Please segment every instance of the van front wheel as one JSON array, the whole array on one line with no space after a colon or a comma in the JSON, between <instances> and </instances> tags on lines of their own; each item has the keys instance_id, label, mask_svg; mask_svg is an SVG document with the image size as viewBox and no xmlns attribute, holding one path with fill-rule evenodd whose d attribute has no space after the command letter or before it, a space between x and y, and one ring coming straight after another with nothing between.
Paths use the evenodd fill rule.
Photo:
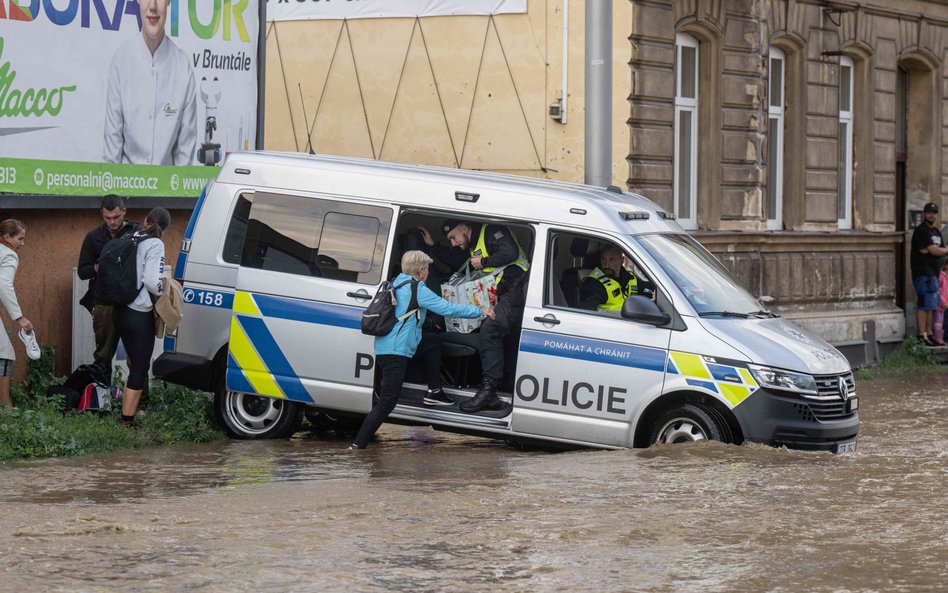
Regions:
<instances>
[{"instance_id":1,"label":"van front wheel","mask_svg":"<svg viewBox=\"0 0 948 593\"><path fill-rule=\"evenodd\" d=\"M303 405L289 400L256 396L222 389L217 392L215 399L215 410L222 425L230 436L241 439L272 439L287 438L300 429Z\"/></svg>"},{"instance_id":2,"label":"van front wheel","mask_svg":"<svg viewBox=\"0 0 948 593\"><path fill-rule=\"evenodd\" d=\"M660 415L653 424L652 431L649 443L670 444L708 440L725 441L723 429L717 419L702 406L691 404L684 404L667 411Z\"/></svg>"}]
</instances>

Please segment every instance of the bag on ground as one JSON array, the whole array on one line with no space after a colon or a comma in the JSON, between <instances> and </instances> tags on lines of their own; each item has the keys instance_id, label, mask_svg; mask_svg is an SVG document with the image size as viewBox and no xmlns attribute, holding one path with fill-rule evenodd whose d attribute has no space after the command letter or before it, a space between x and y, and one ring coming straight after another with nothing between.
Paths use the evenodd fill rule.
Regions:
<instances>
[{"instance_id":1,"label":"bag on ground","mask_svg":"<svg viewBox=\"0 0 948 593\"><path fill-rule=\"evenodd\" d=\"M137 258L137 245L142 238L135 233L110 240L101 251L96 274L95 291L95 298L97 303L109 305L125 305L135 300L139 293L141 288L138 281Z\"/></svg>"},{"instance_id":2,"label":"bag on ground","mask_svg":"<svg viewBox=\"0 0 948 593\"><path fill-rule=\"evenodd\" d=\"M459 271L452 275L442 286L442 295L445 300L453 303L483 307L494 307L497 303L496 277L502 270L496 270L489 274L478 272L471 273L469 266L465 264L463 271ZM479 328L481 324L481 319L452 318L445 318L446 331L456 333L470 333Z\"/></svg>"},{"instance_id":3,"label":"bag on ground","mask_svg":"<svg viewBox=\"0 0 948 593\"><path fill-rule=\"evenodd\" d=\"M47 401L51 403L61 398L61 412L75 411L79 412L88 411L102 413L110 411L113 397L108 375L102 368L94 364L84 364L78 366L70 375L62 385L56 385L48 387L46 395Z\"/></svg>"},{"instance_id":4,"label":"bag on ground","mask_svg":"<svg viewBox=\"0 0 948 593\"><path fill-rule=\"evenodd\" d=\"M109 385L98 383L90 383L84 389L75 409L78 412L90 412L104 414L111 411L112 391Z\"/></svg>"},{"instance_id":5,"label":"bag on ground","mask_svg":"<svg viewBox=\"0 0 948 593\"><path fill-rule=\"evenodd\" d=\"M80 392L64 385L52 385L47 388L46 395L46 399L47 403L52 404L58 401L60 411L63 413L76 409L82 396Z\"/></svg>"},{"instance_id":6,"label":"bag on ground","mask_svg":"<svg viewBox=\"0 0 948 593\"><path fill-rule=\"evenodd\" d=\"M418 309L417 296L417 280L412 279L395 285L388 281L382 283L373 299L364 311L361 318L361 330L364 335L384 336L390 333L398 321L417 313ZM405 315L400 317L396 316L396 299L395 290L411 282L411 299Z\"/></svg>"}]
</instances>

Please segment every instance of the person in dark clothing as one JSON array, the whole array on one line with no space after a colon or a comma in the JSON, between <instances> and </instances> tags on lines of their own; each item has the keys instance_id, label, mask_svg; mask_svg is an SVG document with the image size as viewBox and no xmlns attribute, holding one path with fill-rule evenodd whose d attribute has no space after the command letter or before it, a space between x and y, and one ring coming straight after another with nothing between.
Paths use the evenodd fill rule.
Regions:
<instances>
[{"instance_id":1,"label":"person in dark clothing","mask_svg":"<svg viewBox=\"0 0 948 593\"><path fill-rule=\"evenodd\" d=\"M470 265L475 269L489 274L499 269L497 280L497 304L494 310L495 318L485 320L480 328L479 353L483 369L482 386L472 399L459 405L461 410L467 412L477 412L483 409L498 410L505 405L495 393L503 378L505 356L504 339L519 326L524 312L526 284L529 263L511 230L503 225L478 224L455 220L446 220L442 229L450 243L451 247L442 246L435 243L429 233L425 230L425 241L431 248L431 255L457 270L469 256Z\"/></svg>"},{"instance_id":2,"label":"person in dark clothing","mask_svg":"<svg viewBox=\"0 0 948 593\"><path fill-rule=\"evenodd\" d=\"M910 262L913 284L917 295L916 312L916 321L919 341L929 346L937 346L933 334L933 313L939 303L939 263L942 256L948 255L948 249L943 244L941 233L935 224L939 211L938 204L928 203L923 208L923 222L917 226L913 233Z\"/></svg>"},{"instance_id":3,"label":"person in dark clothing","mask_svg":"<svg viewBox=\"0 0 948 593\"><path fill-rule=\"evenodd\" d=\"M92 313L96 349L94 355L94 363L108 373L117 347L119 337L115 329L113 318L113 306L95 303L95 282L99 258L104 245L111 240L137 231L139 227L136 223L125 219L126 207L124 198L110 193L102 198L100 212L104 222L89 232L83 241L78 262L78 277L89 281L87 293L80 299L80 304Z\"/></svg>"},{"instance_id":4,"label":"person in dark clothing","mask_svg":"<svg viewBox=\"0 0 948 593\"><path fill-rule=\"evenodd\" d=\"M635 294L642 294L650 297L654 292L649 283L640 280L631 272L623 266L623 253L616 245L608 244L600 250L600 265L581 283L580 292L579 308L594 311L619 311L626 297Z\"/></svg>"}]
</instances>

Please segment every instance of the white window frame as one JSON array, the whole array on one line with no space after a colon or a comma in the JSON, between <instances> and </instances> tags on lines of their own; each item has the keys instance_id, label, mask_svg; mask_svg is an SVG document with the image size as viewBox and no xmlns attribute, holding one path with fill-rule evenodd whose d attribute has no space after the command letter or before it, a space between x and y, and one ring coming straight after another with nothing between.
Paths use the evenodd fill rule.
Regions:
<instances>
[{"instance_id":1,"label":"white window frame","mask_svg":"<svg viewBox=\"0 0 948 593\"><path fill-rule=\"evenodd\" d=\"M852 230L853 189L853 151L854 133L853 129L854 111L854 80L855 76L853 60L847 56L841 56L839 61L840 77L840 98L839 125L840 132L838 140L841 144L840 151L843 157L839 159L838 169L839 181L839 192L837 205L838 221L838 228L842 230ZM842 68L848 68L850 73L848 88L842 88ZM843 110L842 106L844 94L848 94L848 110ZM842 132L843 123L846 125L846 131Z\"/></svg>"},{"instance_id":2,"label":"white window frame","mask_svg":"<svg viewBox=\"0 0 948 593\"><path fill-rule=\"evenodd\" d=\"M697 228L698 154L698 108L700 69L699 43L695 38L684 34L677 34L675 52L675 95L674 132L674 157L673 161L674 173L673 189L674 199L674 210L681 225L686 229L693 230ZM679 164L681 156L680 137L678 129L681 113L690 113L692 124L690 139L690 162L689 179L681 179ZM682 65L682 47L689 47L695 49L694 81L695 97L682 97L681 81ZM680 207L681 188L686 182L688 185L690 201L684 213Z\"/></svg>"},{"instance_id":3,"label":"white window frame","mask_svg":"<svg viewBox=\"0 0 948 593\"><path fill-rule=\"evenodd\" d=\"M776 120L776 136L768 136L767 140L775 150L774 158L769 160L767 164L769 170L767 203L768 207L767 218L767 230L782 230L783 197L784 175L783 166L785 145L784 136L784 124L786 89L786 58L784 52L778 48L772 46L769 51L768 72L768 129L771 120ZM779 105L774 105L772 100L774 85L773 75L775 61L779 62L780 74ZM772 201L774 208L769 208ZM768 150L768 157L772 154Z\"/></svg>"}]
</instances>

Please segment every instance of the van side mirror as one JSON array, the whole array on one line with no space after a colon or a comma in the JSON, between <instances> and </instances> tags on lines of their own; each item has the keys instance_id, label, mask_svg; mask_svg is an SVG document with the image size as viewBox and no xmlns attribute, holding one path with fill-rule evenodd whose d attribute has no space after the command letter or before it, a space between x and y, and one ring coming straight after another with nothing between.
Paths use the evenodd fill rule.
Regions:
<instances>
[{"instance_id":1,"label":"van side mirror","mask_svg":"<svg viewBox=\"0 0 948 593\"><path fill-rule=\"evenodd\" d=\"M630 295L624 301L621 310L621 316L622 318L657 326L667 325L671 320L670 315L661 311L655 302L649 298L641 295Z\"/></svg>"}]
</instances>

